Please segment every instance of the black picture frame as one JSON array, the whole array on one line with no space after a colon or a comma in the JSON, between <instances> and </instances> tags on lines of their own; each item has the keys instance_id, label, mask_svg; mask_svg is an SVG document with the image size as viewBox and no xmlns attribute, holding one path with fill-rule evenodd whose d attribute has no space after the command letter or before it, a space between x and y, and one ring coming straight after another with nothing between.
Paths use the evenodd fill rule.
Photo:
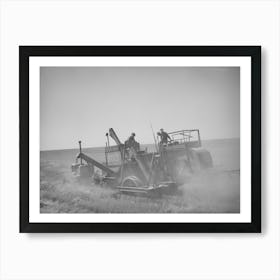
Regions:
<instances>
[{"instance_id":1,"label":"black picture frame","mask_svg":"<svg viewBox=\"0 0 280 280\"><path fill-rule=\"evenodd\" d=\"M20 122L20 233L26 233L121 233L227 233L257 233L261 232L261 46L19 46L19 96L20 106L19 110ZM251 183L251 223L31 223L29 220L29 58L35 56L247 56L251 57Z\"/></svg>"}]
</instances>

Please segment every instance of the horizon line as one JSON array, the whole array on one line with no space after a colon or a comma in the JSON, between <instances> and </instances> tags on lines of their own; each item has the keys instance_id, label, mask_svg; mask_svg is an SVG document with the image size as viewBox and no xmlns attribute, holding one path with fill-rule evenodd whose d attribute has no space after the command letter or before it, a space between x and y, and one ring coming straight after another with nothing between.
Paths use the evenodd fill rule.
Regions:
<instances>
[{"instance_id":1,"label":"horizon line","mask_svg":"<svg viewBox=\"0 0 280 280\"><path fill-rule=\"evenodd\" d=\"M240 139L240 135L239 137L235 137L219 138L213 138L201 139L201 142L206 141L222 140L239 139ZM41 150L40 148L40 152L55 151L70 150L79 149L79 147L74 147L70 148L63 148L49 149ZM82 149L97 148L105 148L105 146L84 146L86 147L82 147ZM141 144L140 142L140 146L143 145L155 145L155 143L145 143ZM114 146L116 145L111 145Z\"/></svg>"}]
</instances>

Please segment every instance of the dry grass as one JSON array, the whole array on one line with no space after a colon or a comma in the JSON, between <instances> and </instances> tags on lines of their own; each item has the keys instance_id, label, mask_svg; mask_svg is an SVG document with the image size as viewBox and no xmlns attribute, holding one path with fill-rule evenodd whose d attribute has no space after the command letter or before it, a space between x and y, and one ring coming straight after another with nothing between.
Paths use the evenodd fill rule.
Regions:
<instances>
[{"instance_id":1,"label":"dry grass","mask_svg":"<svg viewBox=\"0 0 280 280\"><path fill-rule=\"evenodd\" d=\"M170 196L165 196L154 198L142 196L119 194L116 189L104 186L95 185L89 181L80 181L72 176L68 162L63 162L63 160L45 160L41 158L41 162L40 205L41 213L232 213L239 212L240 199L239 198L239 171L227 171L214 168L194 175L189 183L179 187L177 194Z\"/></svg>"}]
</instances>

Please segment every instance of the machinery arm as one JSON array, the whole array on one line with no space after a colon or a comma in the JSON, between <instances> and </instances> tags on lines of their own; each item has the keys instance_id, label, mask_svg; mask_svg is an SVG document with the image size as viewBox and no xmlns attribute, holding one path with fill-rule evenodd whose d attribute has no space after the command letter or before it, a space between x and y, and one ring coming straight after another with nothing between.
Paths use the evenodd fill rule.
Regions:
<instances>
[{"instance_id":1,"label":"machinery arm","mask_svg":"<svg viewBox=\"0 0 280 280\"><path fill-rule=\"evenodd\" d=\"M81 152L81 153L78 154L77 159L79 158L84 160L88 163L104 171L108 174L112 176L116 175L116 172L115 172L106 166L95 160Z\"/></svg>"},{"instance_id":2,"label":"machinery arm","mask_svg":"<svg viewBox=\"0 0 280 280\"><path fill-rule=\"evenodd\" d=\"M110 128L109 130L109 134L114 140L118 146L121 146L122 144L117 135L113 129L114 128Z\"/></svg>"}]
</instances>

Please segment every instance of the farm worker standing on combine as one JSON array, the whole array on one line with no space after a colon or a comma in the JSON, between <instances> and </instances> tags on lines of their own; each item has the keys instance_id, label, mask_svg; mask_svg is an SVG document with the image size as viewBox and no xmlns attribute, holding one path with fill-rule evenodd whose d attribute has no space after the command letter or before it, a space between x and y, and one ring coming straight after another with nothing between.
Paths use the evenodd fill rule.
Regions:
<instances>
[{"instance_id":1,"label":"farm worker standing on combine","mask_svg":"<svg viewBox=\"0 0 280 280\"><path fill-rule=\"evenodd\" d=\"M135 138L136 134L134 133L132 133L130 137L129 137L127 141L125 141L125 147L128 148L133 148L136 150L134 151L139 151L140 146L138 142L136 142Z\"/></svg>"},{"instance_id":2,"label":"farm worker standing on combine","mask_svg":"<svg viewBox=\"0 0 280 280\"><path fill-rule=\"evenodd\" d=\"M168 142L168 138L171 142L171 138L161 127L160 132L156 133L160 136L161 139L160 144L167 144Z\"/></svg>"},{"instance_id":3,"label":"farm worker standing on combine","mask_svg":"<svg viewBox=\"0 0 280 280\"><path fill-rule=\"evenodd\" d=\"M127 147L133 147L136 141L135 142L135 138L136 134L134 133L132 133L130 137L128 139L126 143L127 145Z\"/></svg>"}]
</instances>

